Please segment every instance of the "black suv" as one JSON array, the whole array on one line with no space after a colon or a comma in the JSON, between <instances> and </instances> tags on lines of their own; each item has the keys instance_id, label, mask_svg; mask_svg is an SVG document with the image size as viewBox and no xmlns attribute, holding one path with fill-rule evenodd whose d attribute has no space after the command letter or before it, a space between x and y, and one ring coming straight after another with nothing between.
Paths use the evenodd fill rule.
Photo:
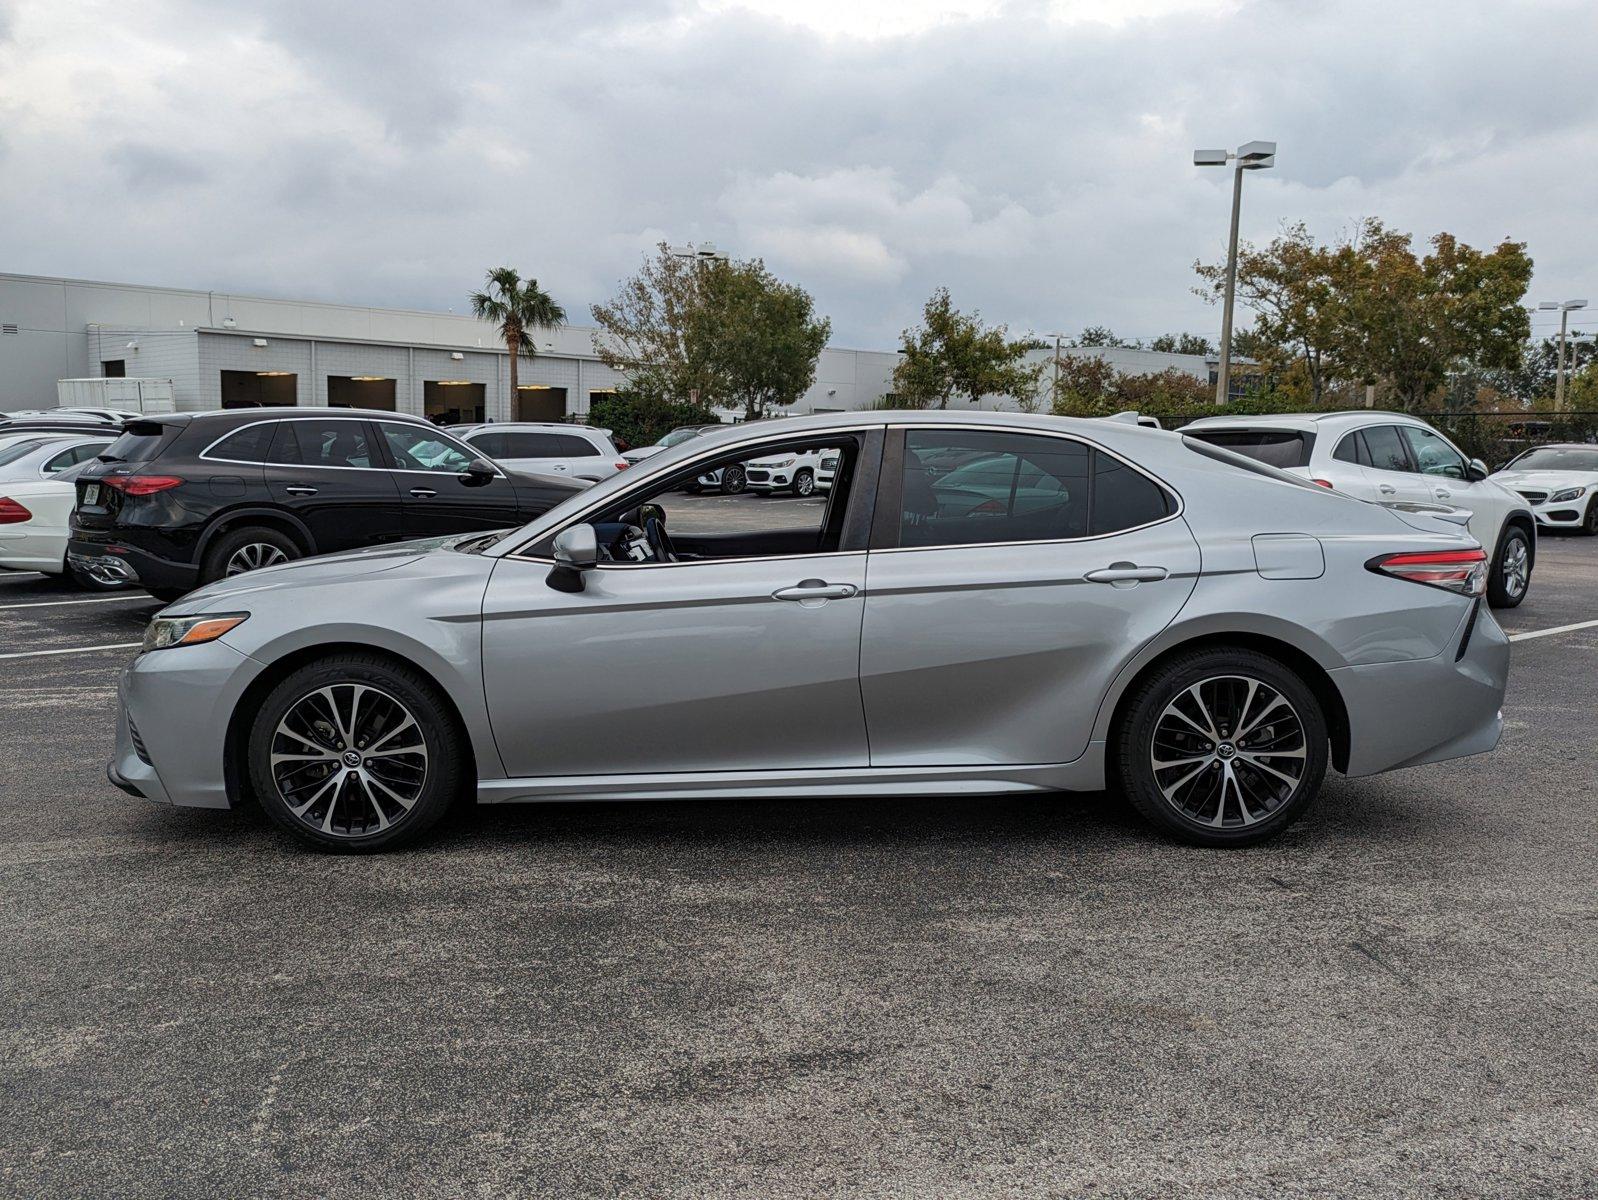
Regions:
<instances>
[{"instance_id":1,"label":"black suv","mask_svg":"<svg viewBox=\"0 0 1598 1200\"><path fill-rule=\"evenodd\" d=\"M79 475L68 550L68 566L93 580L137 583L165 601L226 575L306 556L401 540L511 527L527 522L586 486L576 481L509 472L421 418L353 409L290 408L267 412L257 409L150 416L128 422L119 438Z\"/></svg>"}]
</instances>

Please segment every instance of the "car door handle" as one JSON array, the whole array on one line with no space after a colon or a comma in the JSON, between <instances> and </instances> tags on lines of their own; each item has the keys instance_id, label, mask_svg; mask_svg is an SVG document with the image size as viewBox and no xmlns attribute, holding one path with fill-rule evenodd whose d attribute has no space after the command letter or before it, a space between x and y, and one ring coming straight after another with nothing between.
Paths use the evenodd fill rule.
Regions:
<instances>
[{"instance_id":1,"label":"car door handle","mask_svg":"<svg viewBox=\"0 0 1598 1200\"><path fill-rule=\"evenodd\" d=\"M830 584L818 579L807 579L792 587L782 588L772 593L774 599L799 602L849 598L855 595L858 589L852 584Z\"/></svg>"},{"instance_id":2,"label":"car door handle","mask_svg":"<svg viewBox=\"0 0 1598 1200\"><path fill-rule=\"evenodd\" d=\"M287 485L284 490L287 494L295 496L309 496L317 494L317 488L305 485Z\"/></svg>"},{"instance_id":3,"label":"car door handle","mask_svg":"<svg viewBox=\"0 0 1598 1200\"><path fill-rule=\"evenodd\" d=\"M1383 483L1378 485L1378 489L1382 494L1389 495L1396 494L1397 489L1392 485Z\"/></svg>"},{"instance_id":4,"label":"car door handle","mask_svg":"<svg viewBox=\"0 0 1598 1200\"><path fill-rule=\"evenodd\" d=\"M409 493L411 496L419 498L429 498L437 495L436 489L421 487L411 488Z\"/></svg>"},{"instance_id":5,"label":"car door handle","mask_svg":"<svg viewBox=\"0 0 1598 1200\"><path fill-rule=\"evenodd\" d=\"M1116 563L1108 567L1088 572L1084 577L1087 581L1114 584L1162 581L1169 576L1169 571L1165 568L1157 566L1140 566L1130 563Z\"/></svg>"},{"instance_id":6,"label":"car door handle","mask_svg":"<svg viewBox=\"0 0 1598 1200\"><path fill-rule=\"evenodd\" d=\"M1451 498L1452 494L1447 488L1436 488L1434 491L1434 497L1441 499L1447 499Z\"/></svg>"}]
</instances>

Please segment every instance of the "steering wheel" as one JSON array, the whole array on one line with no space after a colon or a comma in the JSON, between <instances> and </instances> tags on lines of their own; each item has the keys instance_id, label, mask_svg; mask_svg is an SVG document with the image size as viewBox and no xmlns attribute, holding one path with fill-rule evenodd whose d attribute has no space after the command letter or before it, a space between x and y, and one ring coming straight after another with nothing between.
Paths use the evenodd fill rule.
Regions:
<instances>
[{"instance_id":1,"label":"steering wheel","mask_svg":"<svg viewBox=\"0 0 1598 1200\"><path fill-rule=\"evenodd\" d=\"M643 526L644 534L657 562L675 562L679 561L666 526L664 515L649 514L645 517Z\"/></svg>"}]
</instances>

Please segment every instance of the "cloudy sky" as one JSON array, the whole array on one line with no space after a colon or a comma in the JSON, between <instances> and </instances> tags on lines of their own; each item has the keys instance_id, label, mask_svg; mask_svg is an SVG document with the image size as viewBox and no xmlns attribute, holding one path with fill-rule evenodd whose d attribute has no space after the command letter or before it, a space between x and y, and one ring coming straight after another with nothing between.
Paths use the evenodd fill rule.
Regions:
<instances>
[{"instance_id":1,"label":"cloudy sky","mask_svg":"<svg viewBox=\"0 0 1598 1200\"><path fill-rule=\"evenodd\" d=\"M466 5L422 0L122 0L0 0L0 270L459 311L486 266L507 263L541 279L580 324L655 241L711 241L809 287L842 346L889 346L936 285L1012 329L1050 332L1103 323L1128 336L1218 329L1219 313L1192 295L1192 260L1224 252L1228 173L1191 167L1191 150L1261 138L1280 142L1279 169L1246 180L1244 236L1266 240L1283 221L1303 219L1326 238L1371 215L1424 235L1445 228L1476 244L1525 239L1538 266L1532 300L1598 292L1598 122L1587 85L1598 54L1598 8L1589 3L1522 0L486 0Z\"/></svg>"}]
</instances>

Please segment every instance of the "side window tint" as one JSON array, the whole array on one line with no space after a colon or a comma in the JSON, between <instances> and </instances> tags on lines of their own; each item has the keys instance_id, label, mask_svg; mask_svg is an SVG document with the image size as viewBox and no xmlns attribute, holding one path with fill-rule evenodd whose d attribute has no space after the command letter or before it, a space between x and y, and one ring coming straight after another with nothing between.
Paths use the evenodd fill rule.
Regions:
<instances>
[{"instance_id":1,"label":"side window tint","mask_svg":"<svg viewBox=\"0 0 1598 1200\"><path fill-rule=\"evenodd\" d=\"M54 455L46 462L43 469L45 473L58 473L78 461L76 447Z\"/></svg>"},{"instance_id":2,"label":"side window tint","mask_svg":"<svg viewBox=\"0 0 1598 1200\"><path fill-rule=\"evenodd\" d=\"M1404 426L1402 431L1408 443L1419 471L1424 474L1442 476L1463 481L1466 477L1465 461L1442 437L1432 430L1418 427Z\"/></svg>"},{"instance_id":3,"label":"side window tint","mask_svg":"<svg viewBox=\"0 0 1598 1200\"><path fill-rule=\"evenodd\" d=\"M403 470L461 474L465 472L475 456L455 443L427 429L381 422L381 430L398 468Z\"/></svg>"},{"instance_id":4,"label":"side window tint","mask_svg":"<svg viewBox=\"0 0 1598 1200\"><path fill-rule=\"evenodd\" d=\"M568 435L555 435L562 448L560 452L563 457L586 458L600 457L601 453L595 446L582 436L566 434Z\"/></svg>"},{"instance_id":5,"label":"side window tint","mask_svg":"<svg viewBox=\"0 0 1598 1200\"><path fill-rule=\"evenodd\" d=\"M272 455L274 461L287 461L311 467L368 468L378 466L369 444L364 421L335 419L331 420L298 420L282 422L282 434L273 440ZM285 441L293 444L295 457L281 458L279 451Z\"/></svg>"},{"instance_id":6,"label":"side window tint","mask_svg":"<svg viewBox=\"0 0 1598 1200\"><path fill-rule=\"evenodd\" d=\"M1063 439L1019 434L912 429L906 436L900 518L899 545L923 547L1081 537L1089 533L1090 449L1083 444Z\"/></svg>"},{"instance_id":7,"label":"side window tint","mask_svg":"<svg viewBox=\"0 0 1598 1200\"><path fill-rule=\"evenodd\" d=\"M1091 532L1096 535L1111 533L1152 523L1169 515L1172 510L1169 494L1147 477L1108 454L1094 450Z\"/></svg>"},{"instance_id":8,"label":"side window tint","mask_svg":"<svg viewBox=\"0 0 1598 1200\"><path fill-rule=\"evenodd\" d=\"M1338 444L1333 456L1335 460L1358 465L1362 464L1362 450L1360 435L1357 431L1345 435Z\"/></svg>"},{"instance_id":9,"label":"side window tint","mask_svg":"<svg viewBox=\"0 0 1598 1200\"><path fill-rule=\"evenodd\" d=\"M208 453L206 457L239 462L261 463L266 461L272 441L274 424L269 422L252 425L237 431L223 439Z\"/></svg>"},{"instance_id":10,"label":"side window tint","mask_svg":"<svg viewBox=\"0 0 1598 1200\"><path fill-rule=\"evenodd\" d=\"M1399 429L1394 426L1378 426L1362 430L1371 460L1370 465L1377 469L1404 472L1412 470Z\"/></svg>"}]
</instances>

